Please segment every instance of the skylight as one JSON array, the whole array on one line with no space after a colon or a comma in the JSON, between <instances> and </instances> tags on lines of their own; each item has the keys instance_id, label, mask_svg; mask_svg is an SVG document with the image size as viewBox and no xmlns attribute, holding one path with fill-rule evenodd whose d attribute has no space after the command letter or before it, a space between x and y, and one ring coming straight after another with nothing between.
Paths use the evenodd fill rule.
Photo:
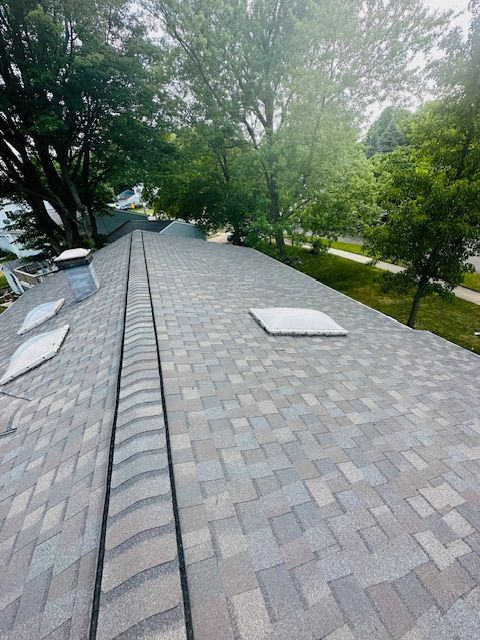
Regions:
<instances>
[{"instance_id":1,"label":"skylight","mask_svg":"<svg viewBox=\"0 0 480 640\"><path fill-rule=\"evenodd\" d=\"M83 248L76 248L72 249L69 249L62 252L58 257L54 258L54 262L58 262L75 259L84 258L90 254L90 250Z\"/></svg>"},{"instance_id":2,"label":"skylight","mask_svg":"<svg viewBox=\"0 0 480 640\"><path fill-rule=\"evenodd\" d=\"M62 298L55 301L44 303L36 307L29 312L25 318L23 324L16 334L21 335L40 325L58 313L58 312L64 303L65 299Z\"/></svg>"},{"instance_id":3,"label":"skylight","mask_svg":"<svg viewBox=\"0 0 480 640\"><path fill-rule=\"evenodd\" d=\"M59 350L69 329L69 325L65 325L58 329L46 332L33 336L17 348L12 356L8 367L0 381L0 385L4 384L23 374L53 357Z\"/></svg>"},{"instance_id":4,"label":"skylight","mask_svg":"<svg viewBox=\"0 0 480 640\"><path fill-rule=\"evenodd\" d=\"M338 336L347 335L348 331L336 323L331 317L324 313L314 309L281 307L272 307L263 309L253 308L249 310L251 314L264 329L269 333L275 335L307 335Z\"/></svg>"}]
</instances>

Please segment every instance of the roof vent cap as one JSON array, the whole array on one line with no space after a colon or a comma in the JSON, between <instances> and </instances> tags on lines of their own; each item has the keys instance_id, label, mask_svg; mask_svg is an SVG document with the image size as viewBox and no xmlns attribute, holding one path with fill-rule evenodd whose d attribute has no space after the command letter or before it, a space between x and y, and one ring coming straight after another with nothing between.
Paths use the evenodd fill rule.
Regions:
<instances>
[{"instance_id":1,"label":"roof vent cap","mask_svg":"<svg viewBox=\"0 0 480 640\"><path fill-rule=\"evenodd\" d=\"M55 355L59 350L69 329L69 325L65 325L58 329L38 334L32 337L17 348L10 360L9 366L0 381L0 386L23 374L41 364Z\"/></svg>"},{"instance_id":2,"label":"roof vent cap","mask_svg":"<svg viewBox=\"0 0 480 640\"><path fill-rule=\"evenodd\" d=\"M347 335L349 332L339 325L328 315L315 309L282 307L261 308L253 308L249 310L251 314L267 332L273 335L297 335L340 336Z\"/></svg>"},{"instance_id":3,"label":"roof vent cap","mask_svg":"<svg viewBox=\"0 0 480 640\"><path fill-rule=\"evenodd\" d=\"M99 284L97 276L92 264L92 254L91 250L83 248L77 248L64 251L53 260L57 267L64 272L66 280L72 292L75 301L79 302L92 295L97 292L99 288Z\"/></svg>"},{"instance_id":4,"label":"roof vent cap","mask_svg":"<svg viewBox=\"0 0 480 640\"><path fill-rule=\"evenodd\" d=\"M52 317L56 315L66 300L62 298L55 301L41 304L34 308L27 314L21 327L16 334L21 335L42 324Z\"/></svg>"}]
</instances>

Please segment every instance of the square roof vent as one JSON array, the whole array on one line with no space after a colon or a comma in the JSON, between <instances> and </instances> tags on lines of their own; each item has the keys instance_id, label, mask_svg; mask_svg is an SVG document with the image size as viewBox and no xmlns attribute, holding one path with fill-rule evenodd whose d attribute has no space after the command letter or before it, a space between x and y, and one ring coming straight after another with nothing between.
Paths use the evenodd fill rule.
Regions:
<instances>
[{"instance_id":1,"label":"square roof vent","mask_svg":"<svg viewBox=\"0 0 480 640\"><path fill-rule=\"evenodd\" d=\"M306 335L339 336L347 335L348 331L343 328L339 325L330 317L326 314L314 309L282 307L272 307L263 309L253 308L249 310L251 314L267 332L273 335Z\"/></svg>"},{"instance_id":2,"label":"square roof vent","mask_svg":"<svg viewBox=\"0 0 480 640\"><path fill-rule=\"evenodd\" d=\"M0 385L4 384L23 374L53 357L59 350L69 329L68 324L56 330L46 332L33 336L17 348L10 360L9 366L0 381Z\"/></svg>"},{"instance_id":3,"label":"square roof vent","mask_svg":"<svg viewBox=\"0 0 480 640\"><path fill-rule=\"evenodd\" d=\"M27 314L21 327L16 334L21 335L40 325L45 322L50 318L57 314L64 303L66 299L62 298L55 301L41 304L34 308Z\"/></svg>"}]
</instances>

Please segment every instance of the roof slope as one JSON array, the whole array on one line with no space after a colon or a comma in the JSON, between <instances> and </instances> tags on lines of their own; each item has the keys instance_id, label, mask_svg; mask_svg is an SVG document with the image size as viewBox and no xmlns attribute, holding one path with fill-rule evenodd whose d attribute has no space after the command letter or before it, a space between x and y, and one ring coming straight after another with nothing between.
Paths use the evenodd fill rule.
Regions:
<instances>
[{"instance_id":1,"label":"roof slope","mask_svg":"<svg viewBox=\"0 0 480 640\"><path fill-rule=\"evenodd\" d=\"M96 254L94 262L102 287L98 294L74 305L62 274L55 275L28 292L0 317L0 370L4 370L12 353L26 337L15 335L28 310L42 302L65 296L66 301L59 314L41 326L44 330L70 324L69 336L55 358L0 388L1 417L14 396L17 409L12 419L17 431L0 439L0 574L0 636L31 639L47 637L54 631L64 633L66 637L87 638L104 500L108 449L115 406L129 249L129 238Z\"/></svg>"},{"instance_id":2,"label":"roof slope","mask_svg":"<svg viewBox=\"0 0 480 640\"><path fill-rule=\"evenodd\" d=\"M97 638L181 638L192 631L195 640L351 639L376 638L478 640L480 607L480 429L479 358L431 334L413 331L283 265L252 250L135 231L130 253L130 238L124 238L96 254L94 263L102 284L100 292L76 306L69 301L46 328L70 324L70 333L57 357L0 389L0 402L16 431L0 439L1 524L0 636L11 638L88 638L99 547L106 556L100 559ZM250 306L307 306L326 312L350 332L345 338L269 336L248 313ZM59 274L30 291L0 318L1 371L22 338L15 335L26 311L41 301L67 296ZM155 551L163 536L172 542ZM173 545L172 514L178 525ZM101 526L107 485L106 519ZM122 616L123 606L138 608ZM147 458L157 460L149 472Z\"/></svg>"}]
</instances>

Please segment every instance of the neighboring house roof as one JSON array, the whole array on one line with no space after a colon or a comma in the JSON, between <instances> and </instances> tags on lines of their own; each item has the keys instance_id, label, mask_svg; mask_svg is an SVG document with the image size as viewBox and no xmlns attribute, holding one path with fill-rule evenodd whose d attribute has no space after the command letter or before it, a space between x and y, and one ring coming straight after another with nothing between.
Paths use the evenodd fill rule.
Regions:
<instances>
[{"instance_id":1,"label":"neighboring house roof","mask_svg":"<svg viewBox=\"0 0 480 640\"><path fill-rule=\"evenodd\" d=\"M172 236L205 239L204 234L193 224L182 221L173 220L149 220L146 215L132 213L119 210L112 210L114 211L96 215L97 225L99 233L108 237L109 242L115 241L122 237L131 233L136 230L159 232Z\"/></svg>"},{"instance_id":2,"label":"neighboring house roof","mask_svg":"<svg viewBox=\"0 0 480 640\"><path fill-rule=\"evenodd\" d=\"M148 220L144 215L141 220L128 220L109 235L109 241L112 242L131 233L136 230L143 231L161 232L172 222L168 220L157 221L153 220Z\"/></svg>"},{"instance_id":3,"label":"neighboring house roof","mask_svg":"<svg viewBox=\"0 0 480 640\"><path fill-rule=\"evenodd\" d=\"M109 236L111 234L128 221L145 221L147 217L143 214L137 214L132 212L115 209L111 209L105 212L100 212L95 215L98 233L105 236Z\"/></svg>"},{"instance_id":4,"label":"neighboring house roof","mask_svg":"<svg viewBox=\"0 0 480 640\"><path fill-rule=\"evenodd\" d=\"M173 220L161 231L162 235L177 237L205 239L205 235L195 224L179 220Z\"/></svg>"},{"instance_id":5,"label":"neighboring house roof","mask_svg":"<svg viewBox=\"0 0 480 640\"><path fill-rule=\"evenodd\" d=\"M55 358L0 388L0 413L3 429L17 429L0 439L0 638L121 639L269 640L399 638L478 640L480 605L480 393L480 358L430 333L411 330L255 250L137 231L94 254L94 265L102 287L98 293L74 305L62 274L55 275L28 292L0 317L0 374L25 336L15 335L28 311L41 302L66 297L64 306L41 330L71 325L64 344ZM292 337L268 335L249 313L250 307L306 306L329 313L350 335L343 337Z\"/></svg>"},{"instance_id":6,"label":"neighboring house roof","mask_svg":"<svg viewBox=\"0 0 480 640\"><path fill-rule=\"evenodd\" d=\"M125 190L116 196L116 200L118 201L130 198L130 197L135 195L135 191L133 190Z\"/></svg>"}]
</instances>

